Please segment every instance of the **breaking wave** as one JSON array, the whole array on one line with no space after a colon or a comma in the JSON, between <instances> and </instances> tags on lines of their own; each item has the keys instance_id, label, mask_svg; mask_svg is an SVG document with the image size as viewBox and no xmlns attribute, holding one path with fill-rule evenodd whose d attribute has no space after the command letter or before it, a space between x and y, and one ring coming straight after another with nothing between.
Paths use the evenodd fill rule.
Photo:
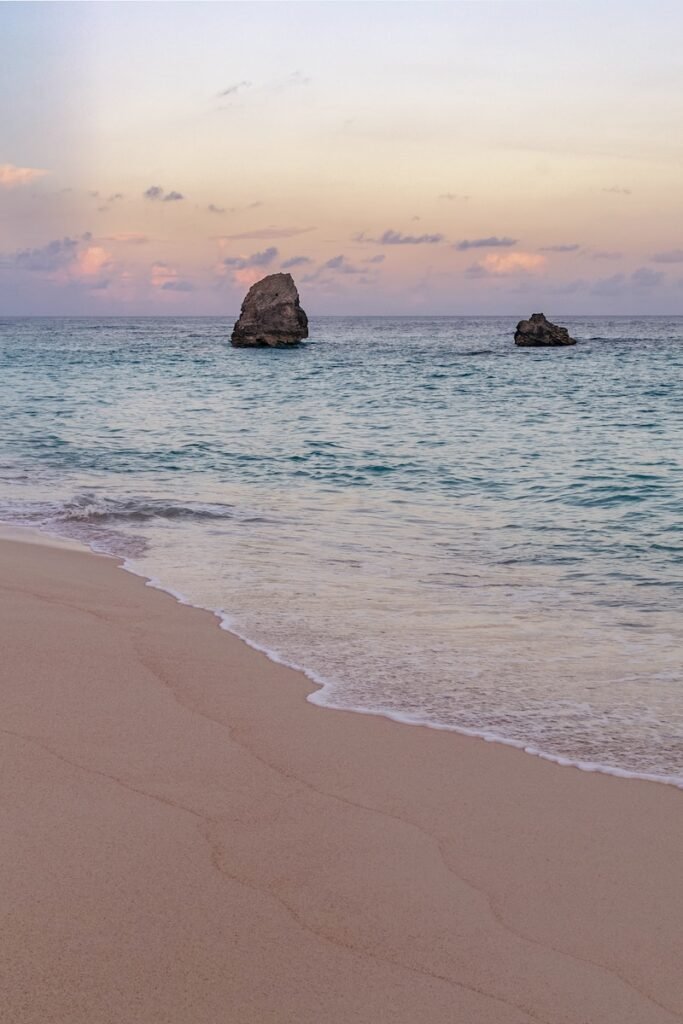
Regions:
<instances>
[{"instance_id":1,"label":"breaking wave","mask_svg":"<svg viewBox=\"0 0 683 1024\"><path fill-rule=\"evenodd\" d=\"M3 503L0 507L0 518L15 523L42 526L73 523L98 525L112 523L142 523L154 520L217 520L234 518L235 507L229 504L198 502L183 502L145 497L112 498L84 492L63 503L38 502L26 503Z\"/></svg>"},{"instance_id":2,"label":"breaking wave","mask_svg":"<svg viewBox=\"0 0 683 1024\"><path fill-rule=\"evenodd\" d=\"M236 513L235 507L228 504L204 502L182 502L146 497L114 498L83 492L62 503L42 502L22 502L0 503L0 520L16 525L33 527L58 536L83 541L98 552L125 558L141 557L149 548L149 540L143 535L133 532L130 528L155 523L223 521L233 519Z\"/></svg>"},{"instance_id":3,"label":"breaking wave","mask_svg":"<svg viewBox=\"0 0 683 1024\"><path fill-rule=\"evenodd\" d=\"M84 493L67 502L53 518L61 522L106 523L119 521L134 522L145 522L155 519L178 520L207 520L233 518L235 506L218 503L192 502L182 503L144 497L120 499L102 497Z\"/></svg>"}]
</instances>

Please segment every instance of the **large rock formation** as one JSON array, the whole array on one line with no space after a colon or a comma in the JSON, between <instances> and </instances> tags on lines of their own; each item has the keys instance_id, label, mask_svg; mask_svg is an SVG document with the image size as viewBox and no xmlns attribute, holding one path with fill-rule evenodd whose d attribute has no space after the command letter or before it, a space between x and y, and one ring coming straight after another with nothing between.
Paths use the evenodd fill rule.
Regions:
<instances>
[{"instance_id":1,"label":"large rock formation","mask_svg":"<svg viewBox=\"0 0 683 1024\"><path fill-rule=\"evenodd\" d=\"M291 275L286 273L277 273L265 277L250 288L241 307L241 312L232 332L231 342L234 347L286 347L295 345L308 336L308 317L300 306L298 291Z\"/></svg>"},{"instance_id":2,"label":"large rock formation","mask_svg":"<svg viewBox=\"0 0 683 1024\"><path fill-rule=\"evenodd\" d=\"M570 337L567 329L556 325L547 320L543 313L533 313L530 319L520 321L517 326L514 339L516 345L526 347L548 347L567 346L576 344L576 340Z\"/></svg>"}]
</instances>

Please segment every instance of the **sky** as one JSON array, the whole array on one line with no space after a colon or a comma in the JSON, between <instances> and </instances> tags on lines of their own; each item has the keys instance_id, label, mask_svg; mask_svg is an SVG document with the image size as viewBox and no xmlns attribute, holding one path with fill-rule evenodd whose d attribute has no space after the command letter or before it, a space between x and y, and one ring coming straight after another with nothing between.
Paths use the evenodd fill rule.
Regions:
<instances>
[{"instance_id":1,"label":"sky","mask_svg":"<svg viewBox=\"0 0 683 1024\"><path fill-rule=\"evenodd\" d=\"M0 3L0 315L235 315L248 286L270 272L291 271L308 314L482 315L683 313L683 6L674 3L471 0L467 2L253 2L245 3Z\"/></svg>"}]
</instances>

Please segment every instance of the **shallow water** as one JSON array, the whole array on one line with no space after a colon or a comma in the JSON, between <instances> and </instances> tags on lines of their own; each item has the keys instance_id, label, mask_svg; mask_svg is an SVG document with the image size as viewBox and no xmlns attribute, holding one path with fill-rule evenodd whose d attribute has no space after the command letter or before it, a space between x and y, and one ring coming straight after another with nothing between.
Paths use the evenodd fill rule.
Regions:
<instances>
[{"instance_id":1,"label":"shallow water","mask_svg":"<svg viewBox=\"0 0 683 1024\"><path fill-rule=\"evenodd\" d=\"M129 559L131 566L201 605L223 610L234 630L326 683L314 699L497 736L569 761L683 781L683 464L683 319L565 319L580 345L568 350L516 350L511 340L515 321L504 318L323 318L312 321L311 342L293 351L233 350L226 344L230 321L189 319L0 319L0 518L73 536Z\"/></svg>"}]
</instances>

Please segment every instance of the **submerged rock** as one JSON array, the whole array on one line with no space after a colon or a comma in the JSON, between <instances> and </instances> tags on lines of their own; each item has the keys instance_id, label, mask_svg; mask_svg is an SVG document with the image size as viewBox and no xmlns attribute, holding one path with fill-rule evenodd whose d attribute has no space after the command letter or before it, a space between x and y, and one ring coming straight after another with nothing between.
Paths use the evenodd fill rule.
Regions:
<instances>
[{"instance_id":1,"label":"submerged rock","mask_svg":"<svg viewBox=\"0 0 683 1024\"><path fill-rule=\"evenodd\" d=\"M533 313L530 319L520 321L517 326L514 339L517 346L530 347L548 347L567 346L576 344L576 340L570 337L567 329L556 325L547 320L543 313Z\"/></svg>"},{"instance_id":2,"label":"submerged rock","mask_svg":"<svg viewBox=\"0 0 683 1024\"><path fill-rule=\"evenodd\" d=\"M308 317L300 305L298 292L292 276L286 273L277 273L265 277L250 288L243 302L239 318L234 327L231 338L231 344L236 347L286 347L295 345L308 336Z\"/></svg>"}]
</instances>

